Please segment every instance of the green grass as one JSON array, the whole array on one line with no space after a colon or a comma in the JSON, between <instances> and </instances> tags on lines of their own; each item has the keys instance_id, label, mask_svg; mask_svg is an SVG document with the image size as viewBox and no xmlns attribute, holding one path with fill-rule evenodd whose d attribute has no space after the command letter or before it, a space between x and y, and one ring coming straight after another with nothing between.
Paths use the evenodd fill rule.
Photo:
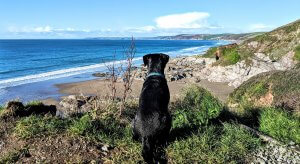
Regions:
<instances>
[{"instance_id":1,"label":"green grass","mask_svg":"<svg viewBox=\"0 0 300 164\"><path fill-rule=\"evenodd\" d=\"M32 116L22 118L18 121L14 130L15 135L21 138L26 139L37 137L41 135L47 135L56 134L65 129L70 124L68 120L64 120L59 118L50 116L51 117L47 117L35 115L30 115Z\"/></svg>"},{"instance_id":2,"label":"green grass","mask_svg":"<svg viewBox=\"0 0 300 164\"><path fill-rule=\"evenodd\" d=\"M300 62L300 45L295 48L295 52L294 59Z\"/></svg>"},{"instance_id":3,"label":"green grass","mask_svg":"<svg viewBox=\"0 0 300 164\"><path fill-rule=\"evenodd\" d=\"M215 58L215 54L217 50L217 47L213 47L211 48L203 55L202 56L202 57L209 58Z\"/></svg>"},{"instance_id":4,"label":"green grass","mask_svg":"<svg viewBox=\"0 0 300 164\"><path fill-rule=\"evenodd\" d=\"M206 90L198 86L193 85L185 89L183 99L180 104L177 104L177 108L174 112L174 116L173 125L174 128L182 128L188 126L194 126L207 125L210 119L216 118L220 113L223 107L223 106L218 99L217 99L213 96Z\"/></svg>"},{"instance_id":5,"label":"green grass","mask_svg":"<svg viewBox=\"0 0 300 164\"><path fill-rule=\"evenodd\" d=\"M44 104L40 101L31 101L27 103L26 106L26 107L33 106L37 106L42 105Z\"/></svg>"},{"instance_id":6,"label":"green grass","mask_svg":"<svg viewBox=\"0 0 300 164\"><path fill-rule=\"evenodd\" d=\"M245 159L244 157L250 152L260 146L260 140L256 138L251 134L247 131L241 128L234 124L225 123L224 127L220 126L211 125L202 129L197 131L187 138L182 140L177 140L169 145L167 150L170 162L177 163L193 163L197 162L202 163L243 163Z\"/></svg>"},{"instance_id":7,"label":"green grass","mask_svg":"<svg viewBox=\"0 0 300 164\"><path fill-rule=\"evenodd\" d=\"M279 109L271 108L267 108L263 110L262 109L261 115L259 120L260 122L259 130L277 139L287 143L290 141L292 141L298 144L300 144L300 119L289 114Z\"/></svg>"},{"instance_id":8,"label":"green grass","mask_svg":"<svg viewBox=\"0 0 300 164\"><path fill-rule=\"evenodd\" d=\"M224 66L231 65L235 64L240 61L241 57L238 51L238 48L236 47L232 47L234 48L228 48L223 50L220 62L221 62L220 64Z\"/></svg>"},{"instance_id":9,"label":"green grass","mask_svg":"<svg viewBox=\"0 0 300 164\"><path fill-rule=\"evenodd\" d=\"M16 150L12 152L9 153L5 156L0 159L0 164L16 163L21 157L25 156L29 156L29 150L27 148L23 148L23 149Z\"/></svg>"},{"instance_id":10,"label":"green grass","mask_svg":"<svg viewBox=\"0 0 300 164\"><path fill-rule=\"evenodd\" d=\"M183 97L176 103L172 104L170 108L172 111L173 121L169 145L166 150L168 160L172 163L189 163L193 162L206 163L241 163L245 161L247 153L248 154L260 145L260 140L251 135L248 131L242 129L233 123L217 124L213 124L212 120L217 118L223 109L223 105L206 90L195 85L185 89ZM104 143L109 144L112 149L109 153L103 160L107 162L116 163L138 163L143 161L141 154L141 144L132 140L132 131L130 123L138 106L137 102L129 104L120 119L115 114L118 110L118 105L113 102L105 108L87 113L81 116L73 117L69 119L62 119L52 116L33 115L26 117L18 118L13 134L21 139L37 138L49 135L66 134L66 137L74 135L81 136L85 139L99 143ZM17 161L21 153L13 153L5 159Z\"/></svg>"},{"instance_id":11,"label":"green grass","mask_svg":"<svg viewBox=\"0 0 300 164\"><path fill-rule=\"evenodd\" d=\"M270 107L282 106L282 104L289 105L288 107L292 109L295 115L300 115L300 87L299 83L300 79L300 72L298 68L293 70L283 71L270 72L261 74L251 78L240 86L234 90L235 91L229 95L228 104L238 104L237 110L238 114L244 114L248 112L252 109L258 108L262 108L266 107L259 103L259 99L264 96L269 92L273 95L273 100L271 103ZM291 103L290 99L294 99L294 103Z\"/></svg>"},{"instance_id":12,"label":"green grass","mask_svg":"<svg viewBox=\"0 0 300 164\"><path fill-rule=\"evenodd\" d=\"M170 144L166 150L169 161L176 163L187 163L194 160L206 163L206 161L219 163L230 162L236 162L243 161L247 153L256 148L260 144L259 140L246 131L237 127L236 125L224 124L224 128L222 125L210 125L209 120L216 118L219 114L223 107L222 104L207 91L202 88L196 86L192 86L185 90L182 100L171 107L173 115L173 121ZM115 148L109 154L104 160L114 163L137 163L143 161L141 154L141 144L132 140L132 131L130 123L134 116L131 110L126 112L121 119L116 119L112 113L118 109L114 104L109 108L110 112L106 113L104 118L99 112L95 118L90 114L86 114L80 118L73 120L71 125L68 129L68 132L73 135L79 135L89 139L99 141L103 143L107 143ZM131 106L132 109L137 109L137 103Z\"/></svg>"},{"instance_id":13,"label":"green grass","mask_svg":"<svg viewBox=\"0 0 300 164\"><path fill-rule=\"evenodd\" d=\"M85 115L78 119L76 119L72 121L72 125L68 128L68 132L73 135L80 135L92 140L101 141L110 144L115 145L114 141L123 138L126 134L126 128L127 128L126 124L120 122L112 116L106 117L108 118L98 119L99 118L94 119L89 115L91 114L85 114Z\"/></svg>"}]
</instances>

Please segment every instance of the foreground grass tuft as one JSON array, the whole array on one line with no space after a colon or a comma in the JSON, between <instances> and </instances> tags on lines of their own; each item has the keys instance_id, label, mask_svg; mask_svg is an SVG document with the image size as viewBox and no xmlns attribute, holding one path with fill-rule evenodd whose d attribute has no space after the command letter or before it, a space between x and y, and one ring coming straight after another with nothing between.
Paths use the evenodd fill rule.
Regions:
<instances>
[{"instance_id":1,"label":"foreground grass tuft","mask_svg":"<svg viewBox=\"0 0 300 164\"><path fill-rule=\"evenodd\" d=\"M16 150L7 154L7 155L0 159L0 164L16 163L20 158L24 156L26 157L30 156L29 150L27 148L23 148L23 149Z\"/></svg>"},{"instance_id":2,"label":"foreground grass tuft","mask_svg":"<svg viewBox=\"0 0 300 164\"><path fill-rule=\"evenodd\" d=\"M259 130L277 139L287 143L290 141L292 141L298 144L300 144L300 119L289 114L279 109L271 108L267 108L263 110L262 110L260 118L260 125Z\"/></svg>"},{"instance_id":3,"label":"foreground grass tuft","mask_svg":"<svg viewBox=\"0 0 300 164\"><path fill-rule=\"evenodd\" d=\"M21 138L26 139L32 138L44 134L56 134L63 130L69 125L69 121L60 119L59 118L50 116L51 117L43 116L33 115L28 117L22 118L17 122L16 127L14 130L15 135Z\"/></svg>"},{"instance_id":4,"label":"foreground grass tuft","mask_svg":"<svg viewBox=\"0 0 300 164\"><path fill-rule=\"evenodd\" d=\"M200 130L200 129L189 137L183 140L176 140L175 142L171 143L167 150L168 152L169 161L175 163L193 163L197 162L204 163L225 163L238 162L243 163L248 153L257 148L260 144L260 140L256 138L251 134L247 131L241 128L234 124L230 124L226 123L223 128L222 126L211 125Z\"/></svg>"},{"instance_id":5,"label":"foreground grass tuft","mask_svg":"<svg viewBox=\"0 0 300 164\"><path fill-rule=\"evenodd\" d=\"M193 85L188 88L185 89L184 97L178 105L174 111L173 128L177 128L192 127L203 125L207 125L210 119L217 118L220 113L223 107L223 106L218 99L217 99L213 96L206 90L198 86Z\"/></svg>"},{"instance_id":6,"label":"foreground grass tuft","mask_svg":"<svg viewBox=\"0 0 300 164\"><path fill-rule=\"evenodd\" d=\"M72 135L80 135L88 138L88 139L100 141L110 144L115 145L115 140L121 139L122 138L126 136L126 124L121 124L118 120L111 117L100 119L97 118L93 119L90 114L85 114L85 115L78 119L73 120L71 125L68 130Z\"/></svg>"}]
</instances>

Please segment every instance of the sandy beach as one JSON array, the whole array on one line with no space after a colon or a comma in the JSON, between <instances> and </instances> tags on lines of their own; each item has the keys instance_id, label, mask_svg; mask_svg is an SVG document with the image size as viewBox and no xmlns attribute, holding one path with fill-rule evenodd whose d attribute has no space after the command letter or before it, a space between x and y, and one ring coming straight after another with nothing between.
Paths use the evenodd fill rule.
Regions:
<instances>
[{"instance_id":1,"label":"sandy beach","mask_svg":"<svg viewBox=\"0 0 300 164\"><path fill-rule=\"evenodd\" d=\"M106 96L110 93L108 87L109 81L104 79L97 79L93 80L72 83L58 84L55 86L58 87L60 93L66 95L78 95L82 94L87 95L93 95ZM195 84L205 88L210 91L214 96L218 98L224 103L227 97L235 88L229 86L225 83L210 82L206 80L202 80L198 83L194 83ZM193 83L190 82L189 79L185 79L172 82L168 82L169 89L170 91L171 101L179 97L184 87L185 87ZM142 88L143 82L142 80L134 80L132 87L132 91L129 98L138 98L140 94ZM116 86L117 88L117 96L121 96L123 89L122 82L117 82ZM52 99L47 99L42 101L46 104L57 104L59 101Z\"/></svg>"}]
</instances>

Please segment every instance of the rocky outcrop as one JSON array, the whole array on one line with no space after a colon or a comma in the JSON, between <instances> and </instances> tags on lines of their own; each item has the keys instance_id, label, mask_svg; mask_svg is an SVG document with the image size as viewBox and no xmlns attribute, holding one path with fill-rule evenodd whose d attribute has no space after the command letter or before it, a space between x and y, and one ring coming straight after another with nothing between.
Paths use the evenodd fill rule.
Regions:
<instances>
[{"instance_id":1,"label":"rocky outcrop","mask_svg":"<svg viewBox=\"0 0 300 164\"><path fill-rule=\"evenodd\" d=\"M200 71L206 67L206 66L210 65L215 62L215 59L206 58L190 57L184 57L180 58L176 58L171 60L170 61L167 65L165 71L165 76L168 82L169 81L176 81L184 79L188 79L191 81L195 82L199 82L200 78L195 76L195 73ZM147 75L147 68L142 66L139 70L138 68L135 78L139 80L144 80Z\"/></svg>"},{"instance_id":2,"label":"rocky outcrop","mask_svg":"<svg viewBox=\"0 0 300 164\"><path fill-rule=\"evenodd\" d=\"M94 104L95 105L97 100L99 100L100 99L96 96L85 96L81 95L77 96L75 95L71 95L66 97L61 101L60 100L59 106L58 104L56 115L63 118L71 117L79 114L83 114L90 111L94 108Z\"/></svg>"},{"instance_id":3,"label":"rocky outcrop","mask_svg":"<svg viewBox=\"0 0 300 164\"><path fill-rule=\"evenodd\" d=\"M277 70L286 70L290 69L294 67L296 63L293 59L294 52L290 52L278 61L274 61L272 60L267 56L262 53L255 53L255 56L247 61L245 60L239 62L234 65L226 66L216 66L210 65L206 67L199 72L194 74L197 76L201 78L202 79L208 79L209 81L216 82L225 82L230 83L227 85L237 87L241 85L241 84L249 79L254 76L261 73L266 72Z\"/></svg>"},{"instance_id":4,"label":"rocky outcrop","mask_svg":"<svg viewBox=\"0 0 300 164\"><path fill-rule=\"evenodd\" d=\"M280 59L279 61L274 61L268 56L262 53L256 53L251 59L247 60L243 60L233 65L226 66L214 65L216 59L212 58L190 57L176 58L172 60L168 63L166 67L165 74L167 81L177 81L183 79L188 79L192 82L198 82L202 79L206 79L212 82L223 82L228 83L229 86L237 87L252 77L256 75L261 73L266 72L277 70L287 70L292 68L295 66L296 62L293 60L294 52L291 51ZM143 81L147 74L147 70L145 67L141 67L138 71L137 69L136 78Z\"/></svg>"}]
</instances>

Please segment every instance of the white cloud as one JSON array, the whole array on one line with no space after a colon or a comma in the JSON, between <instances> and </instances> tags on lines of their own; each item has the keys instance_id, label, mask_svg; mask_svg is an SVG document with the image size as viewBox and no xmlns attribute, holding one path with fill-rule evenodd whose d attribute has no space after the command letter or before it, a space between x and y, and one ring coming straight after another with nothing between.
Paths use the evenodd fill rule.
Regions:
<instances>
[{"instance_id":1,"label":"white cloud","mask_svg":"<svg viewBox=\"0 0 300 164\"><path fill-rule=\"evenodd\" d=\"M43 33L44 32L45 33L52 32L52 28L50 26L46 26L44 27L37 27L32 30L32 32L36 32Z\"/></svg>"},{"instance_id":2,"label":"white cloud","mask_svg":"<svg viewBox=\"0 0 300 164\"><path fill-rule=\"evenodd\" d=\"M261 24L263 23L259 23L257 24L253 24L249 26L249 31L251 32L255 32L268 31L272 29L274 27L270 25Z\"/></svg>"},{"instance_id":3,"label":"white cloud","mask_svg":"<svg viewBox=\"0 0 300 164\"><path fill-rule=\"evenodd\" d=\"M175 14L163 16L159 17L155 19L156 25L158 28L169 29L180 29L197 28L201 28L209 26L207 22L207 18L211 15L209 13L203 12L188 12L190 13Z\"/></svg>"},{"instance_id":4,"label":"white cloud","mask_svg":"<svg viewBox=\"0 0 300 164\"><path fill-rule=\"evenodd\" d=\"M189 13L184 13L167 15L158 17L154 19L155 25L151 25L139 27L131 28L127 28L122 32L127 32L131 34L132 34L136 33L141 34L164 35L172 35L182 33L207 33L212 30L215 29L221 29L222 27L215 25L210 24L208 21L210 14L206 12L187 12Z\"/></svg>"},{"instance_id":5,"label":"white cloud","mask_svg":"<svg viewBox=\"0 0 300 164\"><path fill-rule=\"evenodd\" d=\"M70 33L85 32L89 32L91 31L86 29L82 30L77 30L73 28L67 27L69 28L54 28L48 25L44 26L32 27L26 27L18 28L13 26L8 28L8 32L17 33Z\"/></svg>"}]
</instances>

